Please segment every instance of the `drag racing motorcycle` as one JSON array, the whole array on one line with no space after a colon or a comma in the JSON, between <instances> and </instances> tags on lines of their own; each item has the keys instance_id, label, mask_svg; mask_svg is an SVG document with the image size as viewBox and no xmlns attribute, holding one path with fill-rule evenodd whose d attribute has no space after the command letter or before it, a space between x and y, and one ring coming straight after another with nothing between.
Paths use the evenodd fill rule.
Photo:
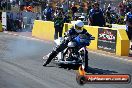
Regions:
<instances>
[{"instance_id":1,"label":"drag racing motorcycle","mask_svg":"<svg viewBox=\"0 0 132 88\"><path fill-rule=\"evenodd\" d=\"M77 36L73 39L69 41L71 42L69 42L66 49L61 52L59 52L57 56L55 57L57 58L54 58L55 63L60 66L69 65L74 65L79 66L83 64L86 64L84 65L88 66L88 52L86 46L90 45L92 39L93 40L96 38L91 36L90 38L87 36L83 34L81 34ZM67 37L62 37L57 39L56 38L55 42L58 47Z\"/></svg>"}]
</instances>

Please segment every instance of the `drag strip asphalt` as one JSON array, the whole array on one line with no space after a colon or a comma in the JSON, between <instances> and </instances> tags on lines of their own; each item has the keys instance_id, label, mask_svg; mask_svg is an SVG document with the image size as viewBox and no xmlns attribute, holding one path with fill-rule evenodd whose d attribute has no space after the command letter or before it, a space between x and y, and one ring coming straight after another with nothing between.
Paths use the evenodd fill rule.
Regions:
<instances>
[{"instance_id":1,"label":"drag strip asphalt","mask_svg":"<svg viewBox=\"0 0 132 88\"><path fill-rule=\"evenodd\" d=\"M45 41L40 41L32 39L19 36L16 36L3 33L0 33L0 88L83 88L132 88L132 83L126 84L86 84L83 86L78 85L76 81L76 70L70 69L59 68L54 64L52 63L48 65L50 66L44 67L42 65L42 61L43 63L42 57L46 55L50 52L54 46L54 44L53 43L49 43ZM114 57L105 56L96 54L91 52L89 52L89 72L92 73L111 73L128 74L132 75L132 64L131 62L127 62L119 59L114 59Z\"/></svg>"}]
</instances>

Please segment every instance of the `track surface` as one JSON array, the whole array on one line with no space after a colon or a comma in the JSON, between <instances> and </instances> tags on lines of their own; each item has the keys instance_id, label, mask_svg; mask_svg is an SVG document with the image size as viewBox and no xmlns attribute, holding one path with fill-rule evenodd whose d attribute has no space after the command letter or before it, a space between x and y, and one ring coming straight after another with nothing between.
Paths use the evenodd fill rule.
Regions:
<instances>
[{"instance_id":1,"label":"track surface","mask_svg":"<svg viewBox=\"0 0 132 88\"><path fill-rule=\"evenodd\" d=\"M0 34L0 88L83 88L132 88L132 83L128 84L87 84L83 86L79 86L76 82L75 77L76 79L76 71L74 70L70 70L62 68L55 67L55 65L51 64L47 67L43 67L42 64L42 57L47 54L51 51L54 45L51 43L43 42L39 41L12 35L1 33ZM91 53L89 53L89 72L94 73L120 73L127 74L125 73L132 75L132 63L110 57L98 55Z\"/></svg>"}]
</instances>

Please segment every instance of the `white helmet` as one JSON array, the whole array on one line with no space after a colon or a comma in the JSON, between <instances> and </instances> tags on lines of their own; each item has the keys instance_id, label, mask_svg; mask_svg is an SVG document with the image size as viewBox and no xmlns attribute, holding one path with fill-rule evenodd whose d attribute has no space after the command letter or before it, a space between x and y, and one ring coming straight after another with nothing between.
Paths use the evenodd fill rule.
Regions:
<instances>
[{"instance_id":1,"label":"white helmet","mask_svg":"<svg viewBox=\"0 0 132 88\"><path fill-rule=\"evenodd\" d=\"M84 24L81 20L77 20L74 25L74 29L75 28L77 32L82 32L82 31Z\"/></svg>"},{"instance_id":2,"label":"white helmet","mask_svg":"<svg viewBox=\"0 0 132 88\"><path fill-rule=\"evenodd\" d=\"M84 25L84 24L81 20L77 20L75 23L75 25L79 27L83 27Z\"/></svg>"}]
</instances>

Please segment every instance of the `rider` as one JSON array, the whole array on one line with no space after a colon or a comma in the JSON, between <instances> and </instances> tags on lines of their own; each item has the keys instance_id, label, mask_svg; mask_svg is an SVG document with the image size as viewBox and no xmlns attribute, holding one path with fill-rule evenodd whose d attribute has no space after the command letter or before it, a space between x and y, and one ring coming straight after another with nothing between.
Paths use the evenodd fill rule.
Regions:
<instances>
[{"instance_id":1,"label":"rider","mask_svg":"<svg viewBox=\"0 0 132 88\"><path fill-rule=\"evenodd\" d=\"M62 44L56 47L47 57L47 62L46 60L43 64L43 66L45 66L50 63L52 59L56 57L58 53L62 51L66 48L67 48L68 42L73 39L76 38L74 37L80 34L85 34L89 37L93 36L92 35L88 33L86 29L83 28L84 24L82 21L78 20L77 20L72 28L69 29L65 34L66 38L62 43Z\"/></svg>"}]
</instances>

